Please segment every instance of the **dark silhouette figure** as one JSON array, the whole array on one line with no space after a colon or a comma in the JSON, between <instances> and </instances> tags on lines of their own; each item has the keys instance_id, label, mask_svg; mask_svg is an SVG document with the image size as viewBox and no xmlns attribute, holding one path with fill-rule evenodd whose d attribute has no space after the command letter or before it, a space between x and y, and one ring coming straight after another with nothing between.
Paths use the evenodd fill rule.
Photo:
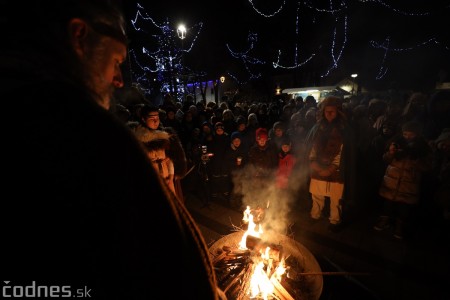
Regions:
<instances>
[{"instance_id":1,"label":"dark silhouette figure","mask_svg":"<svg viewBox=\"0 0 450 300\"><path fill-rule=\"evenodd\" d=\"M30 280L37 280L38 284L72 286L86 285L95 299L150 299L171 278L178 278L177 287L170 290L170 298L218 299L214 273L205 242L198 228L185 207L165 188L146 155L143 148L130 129L107 109L114 89L123 86L120 64L125 61L127 52L123 16L110 2L97 0L36 1L25 4L7 0L2 3L0 25L3 41L0 56L1 98L9 100L3 108L10 112L20 112L20 121L8 130L13 138L8 143L8 154L2 157L2 167L7 177L2 186L3 194L10 196L1 203L2 246L3 260L0 268L1 278L11 279L10 285L30 284Z\"/></svg>"}]
</instances>

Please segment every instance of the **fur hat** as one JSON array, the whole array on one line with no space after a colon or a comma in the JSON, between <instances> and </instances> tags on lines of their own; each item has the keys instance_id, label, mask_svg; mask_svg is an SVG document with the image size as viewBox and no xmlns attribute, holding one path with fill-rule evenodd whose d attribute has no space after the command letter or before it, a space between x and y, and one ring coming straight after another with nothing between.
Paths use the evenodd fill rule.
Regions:
<instances>
[{"instance_id":1,"label":"fur hat","mask_svg":"<svg viewBox=\"0 0 450 300\"><path fill-rule=\"evenodd\" d=\"M328 106L334 106L341 110L342 106L342 99L338 97L334 96L328 96L320 102L320 108L323 109Z\"/></svg>"}]
</instances>

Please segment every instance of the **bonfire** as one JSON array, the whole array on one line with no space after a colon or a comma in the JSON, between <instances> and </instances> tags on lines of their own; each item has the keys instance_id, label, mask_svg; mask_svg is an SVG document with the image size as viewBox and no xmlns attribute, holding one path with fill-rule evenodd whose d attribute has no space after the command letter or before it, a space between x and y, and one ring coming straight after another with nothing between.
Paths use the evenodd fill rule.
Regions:
<instances>
[{"instance_id":1,"label":"bonfire","mask_svg":"<svg viewBox=\"0 0 450 300\"><path fill-rule=\"evenodd\" d=\"M220 287L229 299L302 299L317 300L320 296L323 284L320 267L312 254L305 248L295 241L284 235L277 235L274 242L265 240L263 226L264 210L259 208L252 210L248 205L244 212L243 220L247 228L236 232L224 237L214 243L210 250L213 256L213 263Z\"/></svg>"}]
</instances>

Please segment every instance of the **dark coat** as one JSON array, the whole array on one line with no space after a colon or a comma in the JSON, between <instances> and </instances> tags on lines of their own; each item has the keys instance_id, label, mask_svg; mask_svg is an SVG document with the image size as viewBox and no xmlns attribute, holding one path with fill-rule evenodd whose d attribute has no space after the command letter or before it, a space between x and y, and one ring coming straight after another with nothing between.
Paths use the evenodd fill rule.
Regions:
<instances>
[{"instance_id":1,"label":"dark coat","mask_svg":"<svg viewBox=\"0 0 450 300\"><path fill-rule=\"evenodd\" d=\"M356 192L357 188L356 175L356 150L354 134L352 128L342 120L334 124L328 125L329 126L336 126L341 133L342 139L342 144L343 144L339 167L339 173L340 181L344 183L344 192L343 196L344 204L351 206L356 205ZM301 166L309 173L309 169L308 156L315 142L320 136L322 132L326 131L326 125L322 122L318 122L311 128L305 141L305 153L301 160ZM308 179L304 180L308 182Z\"/></svg>"},{"instance_id":2,"label":"dark coat","mask_svg":"<svg viewBox=\"0 0 450 300\"><path fill-rule=\"evenodd\" d=\"M278 152L275 145L267 141L266 146L263 148L259 147L258 144L255 144L250 148L248 156L250 169L249 169L251 176L256 178L260 177L273 179L278 165Z\"/></svg>"},{"instance_id":3,"label":"dark coat","mask_svg":"<svg viewBox=\"0 0 450 300\"><path fill-rule=\"evenodd\" d=\"M2 251L5 258L0 267L1 277L16 280L50 280L43 284L84 285L91 289L96 299L144 299L165 286L170 278L179 278L176 288L170 291L170 298L214 299L215 293L214 274L205 243L198 228L186 208L167 192L138 141L129 129L96 103L83 91L68 82L31 80L24 82L22 71L14 78L14 73L0 65L1 99L8 99L2 109L20 116L20 121L8 130L13 138L8 141L8 155L3 156L2 167L7 177L3 182L2 192L9 198L1 203Z\"/></svg>"},{"instance_id":4,"label":"dark coat","mask_svg":"<svg viewBox=\"0 0 450 300\"><path fill-rule=\"evenodd\" d=\"M422 182L422 177L424 173L431 171L432 167L431 150L424 138L418 138L413 142L407 143L400 137L394 139L399 148L398 152L394 154L387 152L383 155L383 159L388 163L379 191L379 194L386 199L409 204L418 204L420 198L420 194Z\"/></svg>"}]
</instances>

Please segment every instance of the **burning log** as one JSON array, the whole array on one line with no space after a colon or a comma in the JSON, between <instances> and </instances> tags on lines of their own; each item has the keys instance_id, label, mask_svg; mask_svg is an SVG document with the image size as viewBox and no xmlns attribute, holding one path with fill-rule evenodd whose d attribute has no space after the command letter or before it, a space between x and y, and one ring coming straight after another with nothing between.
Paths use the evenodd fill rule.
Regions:
<instances>
[{"instance_id":1,"label":"burning log","mask_svg":"<svg viewBox=\"0 0 450 300\"><path fill-rule=\"evenodd\" d=\"M243 277L244 277L244 273L245 275L248 271L249 273L250 266L253 264L248 264L243 268L242 268L241 272L231 280L231 282L225 284L223 289L224 293L225 293ZM239 285L238 285L239 287L241 286Z\"/></svg>"},{"instance_id":2,"label":"burning log","mask_svg":"<svg viewBox=\"0 0 450 300\"><path fill-rule=\"evenodd\" d=\"M247 266L248 265L244 265L234 268L232 268L226 275L225 273L225 277L220 280L219 283L220 286L223 287L224 293L226 288L228 290L239 278L245 270Z\"/></svg>"},{"instance_id":3,"label":"burning log","mask_svg":"<svg viewBox=\"0 0 450 300\"><path fill-rule=\"evenodd\" d=\"M251 250L253 250L261 243L261 239L257 237L250 235L248 235L246 239L246 247Z\"/></svg>"},{"instance_id":4,"label":"burning log","mask_svg":"<svg viewBox=\"0 0 450 300\"><path fill-rule=\"evenodd\" d=\"M237 232L226 236L213 244L209 251L215 254L212 260L220 288L226 295L228 299L244 300L250 297L264 297L289 300L293 299L312 300L318 300L323 284L320 267L312 255L300 244L285 236L279 235L274 238L279 244L270 244L251 234ZM247 249L238 248L247 246Z\"/></svg>"},{"instance_id":5,"label":"burning log","mask_svg":"<svg viewBox=\"0 0 450 300\"><path fill-rule=\"evenodd\" d=\"M281 300L294 300L294 299L289 293L282 285L273 275L270 280L270 281L274 287L274 294Z\"/></svg>"},{"instance_id":6,"label":"burning log","mask_svg":"<svg viewBox=\"0 0 450 300\"><path fill-rule=\"evenodd\" d=\"M223 252L221 253L213 259L213 263L212 261L213 265L214 265L219 262L227 256L227 253L225 252Z\"/></svg>"},{"instance_id":7,"label":"burning log","mask_svg":"<svg viewBox=\"0 0 450 300\"><path fill-rule=\"evenodd\" d=\"M252 263L250 264L249 265L247 271L243 276L242 281L242 283L237 291L238 293L237 292L236 300L240 300L245 298L249 289L250 283L250 279L254 271L254 264Z\"/></svg>"},{"instance_id":8,"label":"burning log","mask_svg":"<svg viewBox=\"0 0 450 300\"><path fill-rule=\"evenodd\" d=\"M263 242L260 238L254 236L248 235L246 239L246 247L251 250L256 251L265 251L269 248L268 253L265 254L270 258L275 260L278 262L281 260L282 256L282 246L280 245L271 244Z\"/></svg>"}]
</instances>

